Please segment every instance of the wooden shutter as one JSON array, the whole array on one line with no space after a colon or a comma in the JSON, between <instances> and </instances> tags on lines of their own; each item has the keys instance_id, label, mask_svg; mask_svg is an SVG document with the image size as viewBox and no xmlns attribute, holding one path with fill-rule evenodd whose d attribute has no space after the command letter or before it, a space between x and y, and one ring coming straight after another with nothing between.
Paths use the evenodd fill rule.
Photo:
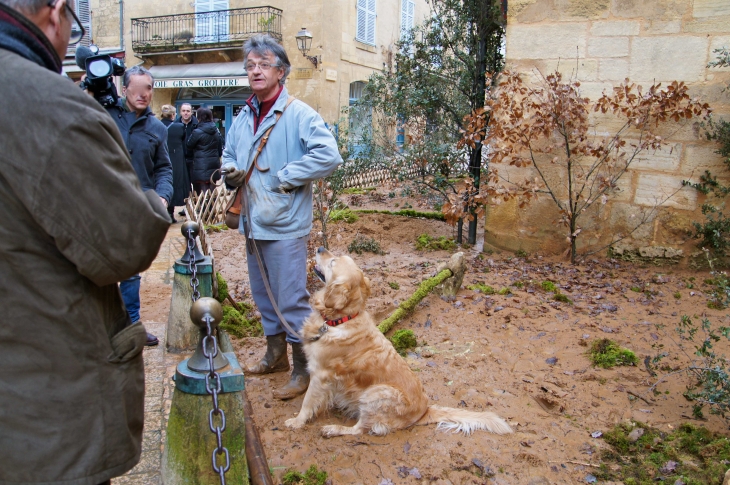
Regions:
<instances>
[{"instance_id":1,"label":"wooden shutter","mask_svg":"<svg viewBox=\"0 0 730 485\"><path fill-rule=\"evenodd\" d=\"M375 45L375 32L376 10L376 0L358 0L357 7L357 28L356 39L361 42L373 45Z\"/></svg>"},{"instance_id":2,"label":"wooden shutter","mask_svg":"<svg viewBox=\"0 0 730 485\"><path fill-rule=\"evenodd\" d=\"M414 24L414 15L415 5L413 0L402 0L401 19L401 36L405 35L413 28Z\"/></svg>"}]
</instances>

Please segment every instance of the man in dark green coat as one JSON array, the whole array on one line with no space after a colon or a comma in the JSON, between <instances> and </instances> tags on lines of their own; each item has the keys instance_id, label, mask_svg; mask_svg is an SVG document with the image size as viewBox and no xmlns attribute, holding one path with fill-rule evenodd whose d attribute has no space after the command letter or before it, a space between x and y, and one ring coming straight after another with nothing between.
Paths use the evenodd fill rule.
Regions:
<instances>
[{"instance_id":1,"label":"man in dark green coat","mask_svg":"<svg viewBox=\"0 0 730 485\"><path fill-rule=\"evenodd\" d=\"M0 118L0 297L4 314L0 326L0 484L33 484L96 485L127 472L139 461L143 428L144 394L144 369L142 355L147 333L142 325L131 325L116 283L146 269L152 263L170 225L163 203L154 190L143 192L118 129L100 104L59 73L69 40L78 41L83 34L71 0L0 0L0 111L6 114Z\"/></svg>"}]
</instances>

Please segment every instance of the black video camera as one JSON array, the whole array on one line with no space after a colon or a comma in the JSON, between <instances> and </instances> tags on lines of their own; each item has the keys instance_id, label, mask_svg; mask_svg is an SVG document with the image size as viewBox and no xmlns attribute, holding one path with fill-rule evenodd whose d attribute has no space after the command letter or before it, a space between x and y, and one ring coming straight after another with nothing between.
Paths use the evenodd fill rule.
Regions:
<instances>
[{"instance_id":1,"label":"black video camera","mask_svg":"<svg viewBox=\"0 0 730 485\"><path fill-rule=\"evenodd\" d=\"M88 47L84 46L77 46L75 56L75 61L77 66L85 70L86 74L86 79L79 85L82 89L91 91L94 97L102 106L107 107L116 104L118 100L118 96L116 87L113 81L113 76L120 76L124 74L125 68L123 61L104 54L99 54L99 48L93 44Z\"/></svg>"}]
</instances>

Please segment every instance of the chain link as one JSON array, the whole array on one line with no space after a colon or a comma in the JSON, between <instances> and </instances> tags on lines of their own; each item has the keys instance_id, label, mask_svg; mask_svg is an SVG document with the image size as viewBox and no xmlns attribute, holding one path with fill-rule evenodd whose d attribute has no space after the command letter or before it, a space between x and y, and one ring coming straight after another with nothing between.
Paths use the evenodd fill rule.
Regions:
<instances>
[{"instance_id":1,"label":"chain link","mask_svg":"<svg viewBox=\"0 0 730 485\"><path fill-rule=\"evenodd\" d=\"M209 414L209 427L216 436L216 447L212 453L212 468L219 476L221 485L225 485L225 474L230 468L229 452L222 444L221 433L226 429L226 419L223 410L218 407L218 395L222 390L221 376L215 371L214 359L218 354L218 341L211 328L211 316L205 315L206 334L203 338L202 343L203 354L209 361L209 371L205 378L206 391L212 396L213 408ZM188 243L188 251L190 256L188 267L191 275L192 299L193 303L201 297L198 289L199 283L197 276L197 265L195 261L195 247L196 243L192 231L188 231L187 237ZM225 454L225 466L220 466L216 457ZM220 416L220 426L214 423L214 416ZM207 350L210 345L213 351Z\"/></svg>"}]
</instances>

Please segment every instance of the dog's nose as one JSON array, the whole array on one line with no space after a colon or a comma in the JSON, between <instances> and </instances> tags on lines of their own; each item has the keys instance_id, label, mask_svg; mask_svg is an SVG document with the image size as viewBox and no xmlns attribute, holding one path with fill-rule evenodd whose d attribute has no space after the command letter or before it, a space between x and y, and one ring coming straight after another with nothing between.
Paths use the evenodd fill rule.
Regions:
<instances>
[{"instance_id":1,"label":"dog's nose","mask_svg":"<svg viewBox=\"0 0 730 485\"><path fill-rule=\"evenodd\" d=\"M324 252L325 250L326 249L322 246L320 246L317 250L317 252L318 254Z\"/></svg>"}]
</instances>

